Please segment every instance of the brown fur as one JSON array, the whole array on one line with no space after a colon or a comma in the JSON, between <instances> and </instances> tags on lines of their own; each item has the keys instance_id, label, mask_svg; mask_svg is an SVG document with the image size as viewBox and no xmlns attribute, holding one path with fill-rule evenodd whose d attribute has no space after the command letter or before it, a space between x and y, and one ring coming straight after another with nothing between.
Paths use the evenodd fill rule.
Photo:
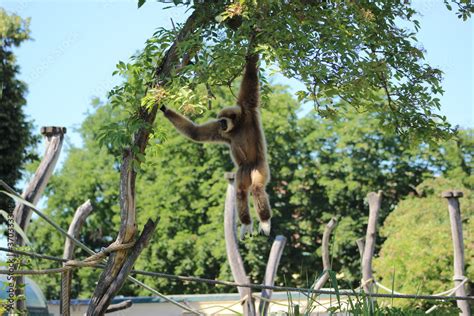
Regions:
<instances>
[{"instance_id":1,"label":"brown fur","mask_svg":"<svg viewBox=\"0 0 474 316\"><path fill-rule=\"evenodd\" d=\"M240 220L242 224L251 225L251 218L249 213L248 198L249 190L252 193L256 210L261 222L268 222L271 217L271 209L267 193L265 191L265 187L269 180L270 174L266 156L266 144L260 117L259 104L259 87L257 61L259 55L252 55L247 58L244 76L242 81L236 106L224 108L218 115L217 119L198 126L179 114L167 108L162 108L165 115L180 132L193 140L200 142L221 142L229 145L233 161L238 168L236 175L236 187L237 207ZM226 120L228 131L222 127L222 120Z\"/></svg>"}]
</instances>

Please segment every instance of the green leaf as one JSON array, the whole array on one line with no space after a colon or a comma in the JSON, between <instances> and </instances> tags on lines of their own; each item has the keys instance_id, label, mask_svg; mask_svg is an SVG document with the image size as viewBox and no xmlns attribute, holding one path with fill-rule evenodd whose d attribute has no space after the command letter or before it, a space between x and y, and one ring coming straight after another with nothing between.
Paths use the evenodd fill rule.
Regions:
<instances>
[{"instance_id":1,"label":"green leaf","mask_svg":"<svg viewBox=\"0 0 474 316\"><path fill-rule=\"evenodd\" d=\"M13 221L13 229L18 233L28 246L31 246L31 243L25 233L15 221ZM0 215L4 218L7 223L9 223L9 215L6 211L2 210L0 210Z\"/></svg>"}]
</instances>

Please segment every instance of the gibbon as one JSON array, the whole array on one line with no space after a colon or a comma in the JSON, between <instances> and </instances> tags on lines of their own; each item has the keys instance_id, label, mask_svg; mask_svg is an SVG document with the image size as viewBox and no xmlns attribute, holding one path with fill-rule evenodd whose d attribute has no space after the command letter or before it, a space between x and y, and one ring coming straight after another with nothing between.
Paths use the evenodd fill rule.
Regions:
<instances>
[{"instance_id":1,"label":"gibbon","mask_svg":"<svg viewBox=\"0 0 474 316\"><path fill-rule=\"evenodd\" d=\"M242 224L241 231L241 238L252 231L252 222L249 210L249 190L252 194L255 208L260 221L259 230L268 236L271 228L271 209L268 196L265 189L270 177L270 173L266 156L266 143L260 118L259 103L258 53L247 56L244 74L237 101L237 106L226 107L218 114L217 118L201 125L197 125L186 118L165 106L160 107L166 117L175 127L182 134L197 142L213 142L227 144L230 148L232 160L238 169L236 173L236 201L239 218Z\"/></svg>"}]
</instances>

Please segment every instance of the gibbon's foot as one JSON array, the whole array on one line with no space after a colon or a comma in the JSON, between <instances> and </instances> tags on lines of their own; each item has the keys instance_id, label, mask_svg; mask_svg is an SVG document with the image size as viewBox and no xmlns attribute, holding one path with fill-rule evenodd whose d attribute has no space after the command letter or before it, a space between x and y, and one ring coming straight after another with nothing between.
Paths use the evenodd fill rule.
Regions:
<instances>
[{"instance_id":1,"label":"gibbon's foot","mask_svg":"<svg viewBox=\"0 0 474 316\"><path fill-rule=\"evenodd\" d=\"M166 112L167 108L165 105L162 105L160 108L160 109L163 113Z\"/></svg>"},{"instance_id":2,"label":"gibbon's foot","mask_svg":"<svg viewBox=\"0 0 474 316\"><path fill-rule=\"evenodd\" d=\"M266 236L268 236L270 235L271 227L271 221L269 218L267 221L263 221L259 223L259 232L263 232Z\"/></svg>"},{"instance_id":3,"label":"gibbon's foot","mask_svg":"<svg viewBox=\"0 0 474 316\"><path fill-rule=\"evenodd\" d=\"M241 225L240 236L240 240L243 240L246 236L247 234L252 235L253 231L253 224L251 221L251 223L247 225L248 224L243 224Z\"/></svg>"}]
</instances>

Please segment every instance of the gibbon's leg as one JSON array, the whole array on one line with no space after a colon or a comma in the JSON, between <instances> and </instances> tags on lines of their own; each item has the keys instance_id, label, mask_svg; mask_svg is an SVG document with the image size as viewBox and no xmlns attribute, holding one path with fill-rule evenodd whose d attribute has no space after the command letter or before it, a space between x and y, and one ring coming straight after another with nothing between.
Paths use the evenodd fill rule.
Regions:
<instances>
[{"instance_id":1,"label":"gibbon's leg","mask_svg":"<svg viewBox=\"0 0 474 316\"><path fill-rule=\"evenodd\" d=\"M251 180L248 168L242 166L237 170L236 177L236 206L239 218L242 225L240 235L241 240L247 233L252 233L252 228L253 226L249 210L249 202L248 200L249 188L251 184Z\"/></svg>"},{"instance_id":2,"label":"gibbon's leg","mask_svg":"<svg viewBox=\"0 0 474 316\"><path fill-rule=\"evenodd\" d=\"M260 220L259 230L263 232L267 237L270 233L271 227L271 209L268 196L265 190L265 187L268 181L269 175L268 167L265 163L256 167L256 168L251 171L251 188L254 201L254 205L258 216Z\"/></svg>"}]
</instances>

